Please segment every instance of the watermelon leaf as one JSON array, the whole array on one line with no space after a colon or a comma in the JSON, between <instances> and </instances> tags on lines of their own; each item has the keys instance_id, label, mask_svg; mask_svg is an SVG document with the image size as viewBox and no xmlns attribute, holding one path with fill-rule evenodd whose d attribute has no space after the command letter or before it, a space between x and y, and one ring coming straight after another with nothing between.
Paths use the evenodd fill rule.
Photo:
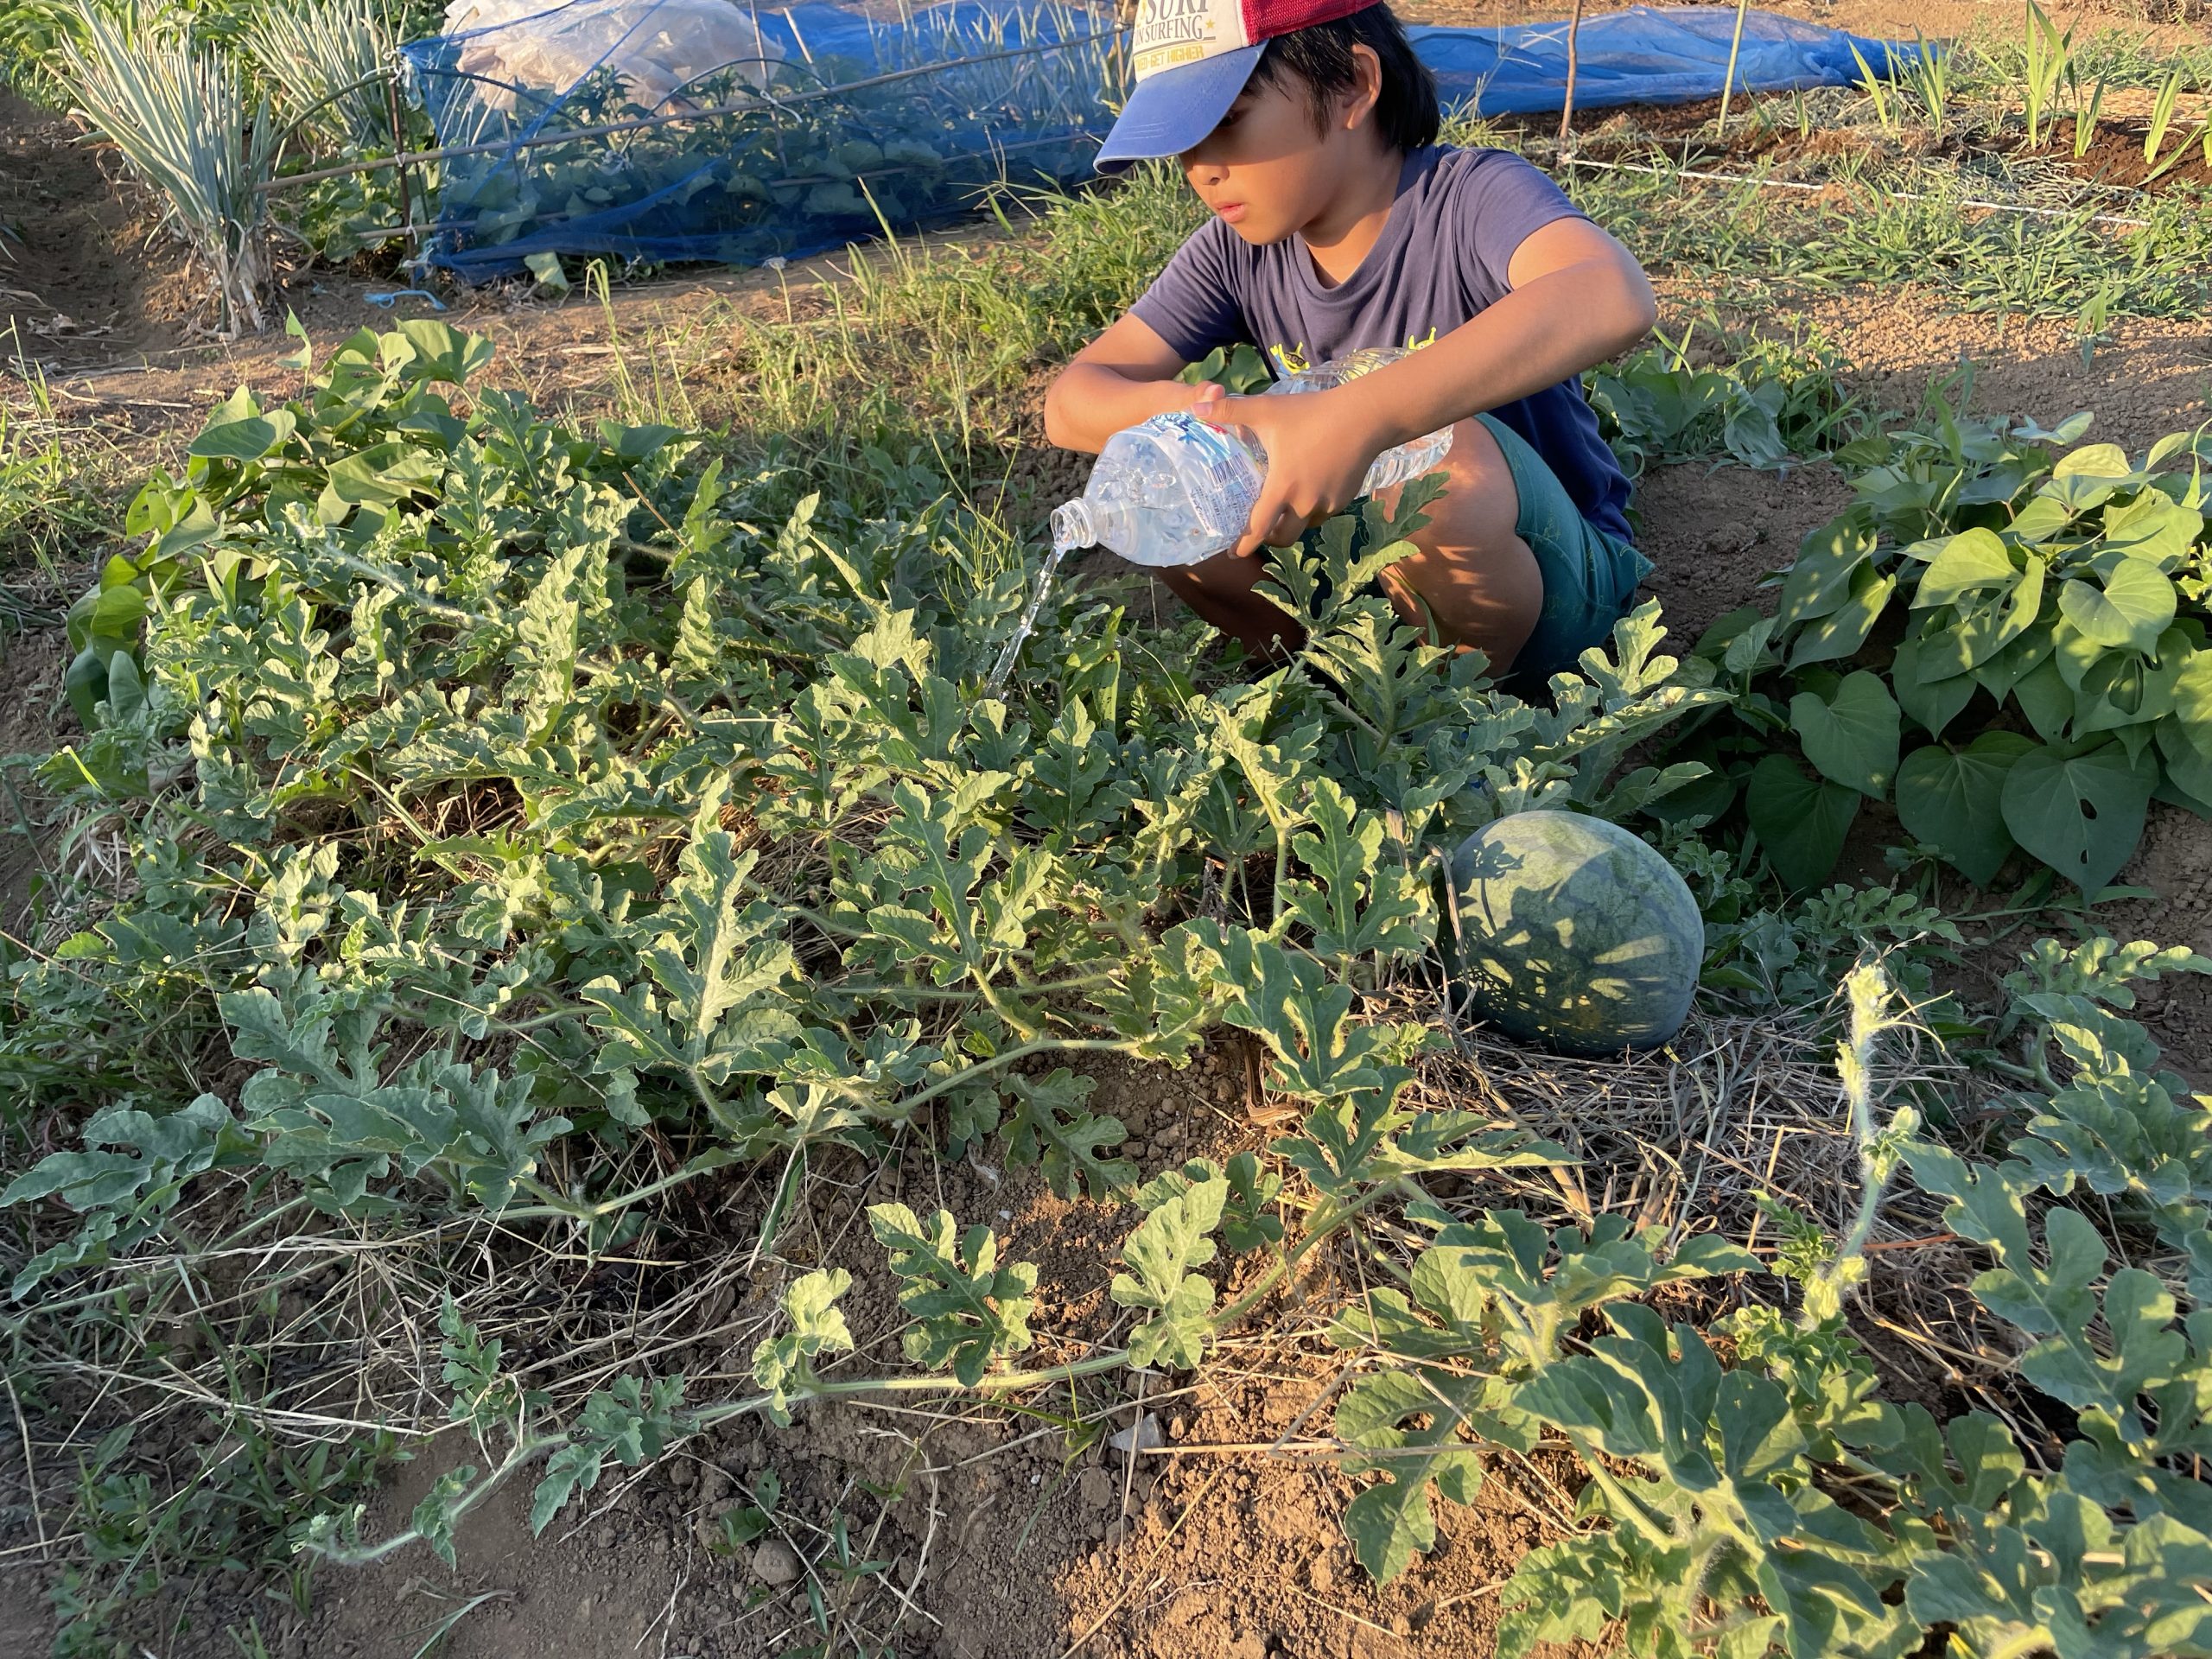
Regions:
<instances>
[{"instance_id":1,"label":"watermelon leaf","mask_svg":"<svg viewBox=\"0 0 2212 1659\"><path fill-rule=\"evenodd\" d=\"M2006 828L2023 848L2069 878L2092 899L2112 881L2140 841L2150 798L2158 780L2157 765L2147 753L2133 757L2117 741L2108 741L2076 756L2047 746L2019 755L2005 780L2000 798Z\"/></svg>"},{"instance_id":2,"label":"watermelon leaf","mask_svg":"<svg viewBox=\"0 0 2212 1659\"><path fill-rule=\"evenodd\" d=\"M1815 888L1832 872L1861 799L1857 791L1829 781L1808 778L1795 762L1784 755L1769 753L1753 770L1746 797L1746 813L1778 876L1793 889Z\"/></svg>"}]
</instances>

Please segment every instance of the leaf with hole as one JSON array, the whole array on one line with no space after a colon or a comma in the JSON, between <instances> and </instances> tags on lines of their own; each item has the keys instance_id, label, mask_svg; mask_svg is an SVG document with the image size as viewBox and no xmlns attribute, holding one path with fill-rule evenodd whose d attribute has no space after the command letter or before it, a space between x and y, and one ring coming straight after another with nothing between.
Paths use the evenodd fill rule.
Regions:
<instances>
[{"instance_id":1,"label":"leaf with hole","mask_svg":"<svg viewBox=\"0 0 2212 1659\"><path fill-rule=\"evenodd\" d=\"M2139 842L2150 798L2157 782L2157 766L2148 755L2133 760L2119 743L2107 742L2077 756L2047 746L2020 755L2004 782L2001 801L2006 827L2020 846L2070 880L2092 899L2110 883Z\"/></svg>"}]
</instances>

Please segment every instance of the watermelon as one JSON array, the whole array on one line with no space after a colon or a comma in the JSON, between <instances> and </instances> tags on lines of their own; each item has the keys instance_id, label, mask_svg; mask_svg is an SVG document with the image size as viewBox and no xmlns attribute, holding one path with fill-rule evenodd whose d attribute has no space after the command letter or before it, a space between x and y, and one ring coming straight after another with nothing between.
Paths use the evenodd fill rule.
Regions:
<instances>
[{"instance_id":1,"label":"watermelon","mask_svg":"<svg viewBox=\"0 0 2212 1659\"><path fill-rule=\"evenodd\" d=\"M1505 816L1466 837L1452 861L1458 924L1457 970L1471 988L1476 1013L1518 1042L1544 1044L1566 1053L1592 1056L1659 1045L1673 1037L1687 1018L1702 965L1706 939L1701 915L1681 875L1649 844L1611 822L1569 812L1540 810Z\"/></svg>"}]
</instances>

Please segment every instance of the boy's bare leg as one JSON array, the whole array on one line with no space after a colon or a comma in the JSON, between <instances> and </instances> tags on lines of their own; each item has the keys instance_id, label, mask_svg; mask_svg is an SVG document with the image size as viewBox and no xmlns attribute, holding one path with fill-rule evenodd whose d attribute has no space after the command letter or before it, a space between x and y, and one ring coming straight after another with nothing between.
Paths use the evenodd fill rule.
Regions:
<instances>
[{"instance_id":1,"label":"boy's bare leg","mask_svg":"<svg viewBox=\"0 0 2212 1659\"><path fill-rule=\"evenodd\" d=\"M1495 673L1505 671L1535 628L1543 601L1541 577L1532 553L1516 531L1520 505L1510 472L1495 438L1471 417L1457 423L1445 466L1446 493L1426 509L1430 521L1412 537L1416 551L1383 573L1383 585L1394 606L1410 624L1425 629L1432 614L1446 643L1484 650ZM1264 561L1223 555L1186 569L1160 572L1161 579L1199 614L1261 656L1274 656L1303 643L1298 629L1281 610L1254 590L1266 572ZM1395 489L1382 499L1395 505Z\"/></svg>"}]
</instances>

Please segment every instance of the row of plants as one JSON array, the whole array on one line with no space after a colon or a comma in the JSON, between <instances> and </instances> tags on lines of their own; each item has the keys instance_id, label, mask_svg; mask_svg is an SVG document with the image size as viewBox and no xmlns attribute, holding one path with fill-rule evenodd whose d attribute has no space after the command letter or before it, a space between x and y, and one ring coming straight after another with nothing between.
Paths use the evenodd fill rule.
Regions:
<instances>
[{"instance_id":1,"label":"row of plants","mask_svg":"<svg viewBox=\"0 0 2212 1659\"><path fill-rule=\"evenodd\" d=\"M1379 988L1435 975L1436 854L1499 812L1549 804L1662 829L1713 911L1718 985L1815 1001L1827 961L1788 938L1938 925L1884 894L1832 897L1827 925L1759 910L1764 836L1732 856L1681 807L1732 765L1646 754L1669 734L1758 716L1743 662L1666 656L1652 607L1531 704L1423 644L1362 589L1405 544L1375 506L1332 521L1279 568L1281 595L1310 625L1300 658L1255 681L1193 679L1185 652L1134 645L1110 598L1063 594L1003 698L980 693L1024 599L1020 546L995 521L913 490L864 516L780 463L739 475L671 425L563 426L484 381L490 346L435 321L346 340L286 402L237 395L131 507L134 536L73 617L88 733L41 769L73 825L41 949L4 948L12 1384L35 1413L69 1399L73 1344L130 1319L182 1260L226 1259L281 1236L486 1217L596 1259L679 1195L753 1166L772 1173L760 1248L770 1258L822 1160L981 1150L1072 1195L1135 1205L1111 1300L1134 1317L1124 1342L1073 1363L1014 1370L1051 1312L988 1227L882 1205L868 1218L907 1313L906 1372L855 1375L840 1269L794 1276L743 1398L697 1400L681 1376L635 1375L556 1414L457 1313L447 1320L445 1371L488 1462L448 1471L401 1533L365 1541L350 1492L373 1456L298 1475L316 1498L278 1512L292 1541L353 1561L424 1541L442 1550L496 1482L527 1473L540 1529L604 1477L742 1414L785 1421L812 1400L884 1390L1001 1395L1138 1368L1194 1368L1318 1249L1359 1249L1376 1271L1332 1327L1357 1373L1333 1422L1368 1480L1344 1517L1363 1562L1388 1579L1435 1539L1432 1497L1470 1497L1492 1446L1567 1446L1584 1463L1586 1536L1529 1556L1509 1591L1508 1650L1623 1620L1643 1651L1909 1654L1941 1625L1971 1653L2204 1651L2202 1487L2208 1114L2125 1014L2138 980L2212 964L2147 946L2038 946L2009 984L2006 1022L1976 1040L2020 1077L2000 1162L1968 1161L1882 1100L1886 990L1871 967L1853 976L1840 1065L1861 1154L1859 1224L1832 1239L1801 1224L1778 1281L1728 1240L1568 1229L1432 1197L1426 1178L1563 1160L1562 1150L1469 1110L1417 1109L1404 1085L1433 1027L1384 1018ZM2019 1378L2075 1414L2063 1463L2049 1467L1999 1419L1885 1405L1843 1313L1885 1187L1906 1170L1993 1263L1973 1293L2018 1344ZM1260 1155L1144 1172L1090 1097L1086 1056L1185 1065L1217 1027L1247 1032L1304 1121ZM2195 499L2082 463L2066 470L2057 541L2115 537ZM1926 516L1977 493L2011 525L2053 479L2022 447L1973 489L1916 474L1927 435L1886 437ZM1661 1285L1727 1278L1744 1306L1712 1340L1637 1300ZM63 1589L87 1651L132 1586L86 1567ZM101 1456L128 1509L128 1449ZM141 1332L123 1366L161 1363Z\"/></svg>"},{"instance_id":2,"label":"row of plants","mask_svg":"<svg viewBox=\"0 0 2212 1659\"><path fill-rule=\"evenodd\" d=\"M2157 1068L2156 1046L2121 1013L2139 981L2212 966L2186 952L2102 943L2069 951L2045 944L2008 982L2024 1024L2018 1049L2041 1071L2059 1054L2075 1069L2066 1085L2023 1097L2025 1127L2003 1162L1973 1164L1921 1135L1912 1108L1877 1122L1874 1077L1893 1014L1880 970L1863 963L1847 980L1850 1025L1838 1057L1861 1149L1859 1224L1840 1239L1799 1221L1777 1273L1783 1297L1746 1301L1707 1335L1638 1300L1660 1287L1767 1272L1758 1257L1710 1233L1669 1243L1615 1217L1549 1230L1517 1210L1458 1211L1421 1197L1404 1212L1421 1240L1407 1258L1367 1246L1384 1281L1337 1311L1328 1337L1357 1376L1334 1400L1333 1430L1364 1484L1343 1516L1361 1564L1387 1582L1437 1542L1433 1500L1472 1503L1495 1453L1565 1443L1586 1472L1578 1535L1529 1554L1503 1589L1498 1651L1622 1632L1635 1654L1906 1656L1939 1635L1961 1656L2212 1652L2212 1615L2200 1591L2212 1564L2212 1501L2195 1471L2207 1445L2212 1105ZM455 1407L496 1465L454 1471L392 1536L363 1545L357 1505L310 1528L312 1548L353 1563L423 1543L448 1557L467 1510L518 1470L537 1474L531 1521L539 1531L614 1466L639 1465L742 1414L786 1421L808 1402L928 1389L999 1395L1057 1387L1128 1366L1192 1370L1308 1254L1427 1173L1566 1157L1556 1147L1468 1141L1446 1115L1406 1110L1389 1050L1419 1034L1356 1024L1342 1033L1342 1062L1317 1072L1318 1037L1294 1049L1248 997L1226 1012L1269 1046L1278 1087L1313 1104L1303 1127L1270 1147L1300 1182L1294 1236L1269 1211L1285 1189L1254 1157L1190 1162L1144 1185L1111 1296L1135 1317L1125 1347L1052 1368L1012 1370L1032 1341L1036 1267L1001 1258L993 1230L885 1204L868 1211L909 1319L902 1345L923 1374L855 1376L836 1368L854 1341L838 1303L851 1284L844 1268L806 1274L783 1293L784 1328L753 1353L754 1395L708 1404L686 1401L684 1379L627 1377L589 1401L573 1424L545 1424L467 1322L448 1317L444 1350ZM1971 1287L1979 1308L2017 1345L2019 1376L2075 1415L2055 1467L1999 1415L1975 1410L1945 1421L1880 1400L1873 1364L1843 1318L1884 1187L1908 1166L1955 1230L1993 1261ZM2081 1211L2034 1202L2077 1192L2120 1205L2120 1224L2139 1241L2124 1266ZM1265 1267L1227 1304L1199 1269L1236 1256Z\"/></svg>"},{"instance_id":3,"label":"row of plants","mask_svg":"<svg viewBox=\"0 0 2212 1659\"><path fill-rule=\"evenodd\" d=\"M786 44L765 36L764 55L708 67L671 89L662 75L603 61L569 85L516 85L502 61L531 62L531 22L412 44L407 56L442 143L482 150L453 159L441 178L438 257L469 280L521 268L548 269L563 255L750 264L811 252L964 213L1002 187L1061 188L1088 179L1116 74L1116 34L1094 15L1048 1L988 14L924 10L899 27L810 44L795 20ZM672 124L659 119L688 105L701 113Z\"/></svg>"},{"instance_id":4,"label":"row of plants","mask_svg":"<svg viewBox=\"0 0 2212 1659\"><path fill-rule=\"evenodd\" d=\"M1747 607L1717 621L1696 646L1734 696L1682 734L1675 757L1704 761L1710 773L1662 810L1721 820L1738 810L1778 873L1795 887L1819 887L1835 867L1864 804L1892 806L1912 851L1933 856L1986 888L2018 850L2095 897L2133 854L2154 798L2212 817L2212 653L2205 645L2212 561L2204 474L2212 438L2172 434L2136 460L2113 443L2082 443L2090 417L2078 415L2054 430L1967 419L1938 392L1923 423L1853 440L1833 456L1852 479L1853 505L1804 539L1770 615Z\"/></svg>"},{"instance_id":5,"label":"row of plants","mask_svg":"<svg viewBox=\"0 0 2212 1659\"><path fill-rule=\"evenodd\" d=\"M2212 166L2212 120L2177 120L2184 93L2202 89L2212 67L2197 53L2145 64L2139 42L2108 30L2094 41L2077 41L2082 22L2078 17L2062 30L2037 0L2025 0L2019 33L2008 41L1982 42L1962 56L1955 47L1916 37L1916 50L1904 60L1885 53L1881 73L1853 46L1861 76L1858 88L1883 133L1897 137L1916 124L1940 141L1962 114L1986 137L2013 136L2012 118L2020 118L2017 137L2024 152L2040 152L2059 135L2061 100L2071 118L2069 143L2073 159L2081 161L2096 142L2107 91L2124 86L2156 87L2156 95L2140 138L2145 186L2155 182L2201 151Z\"/></svg>"},{"instance_id":6,"label":"row of plants","mask_svg":"<svg viewBox=\"0 0 2212 1659\"><path fill-rule=\"evenodd\" d=\"M316 184L304 194L276 190L280 178L334 156L358 161L420 148L429 136L426 120L397 90L396 20L380 0L290 0L254 7L111 4L108 0L41 0L16 10L0 48L10 79L37 97L83 117L162 201L166 221L206 269L226 327L264 328L278 232L334 260L385 245L405 233L405 196L396 174L385 169Z\"/></svg>"}]
</instances>

